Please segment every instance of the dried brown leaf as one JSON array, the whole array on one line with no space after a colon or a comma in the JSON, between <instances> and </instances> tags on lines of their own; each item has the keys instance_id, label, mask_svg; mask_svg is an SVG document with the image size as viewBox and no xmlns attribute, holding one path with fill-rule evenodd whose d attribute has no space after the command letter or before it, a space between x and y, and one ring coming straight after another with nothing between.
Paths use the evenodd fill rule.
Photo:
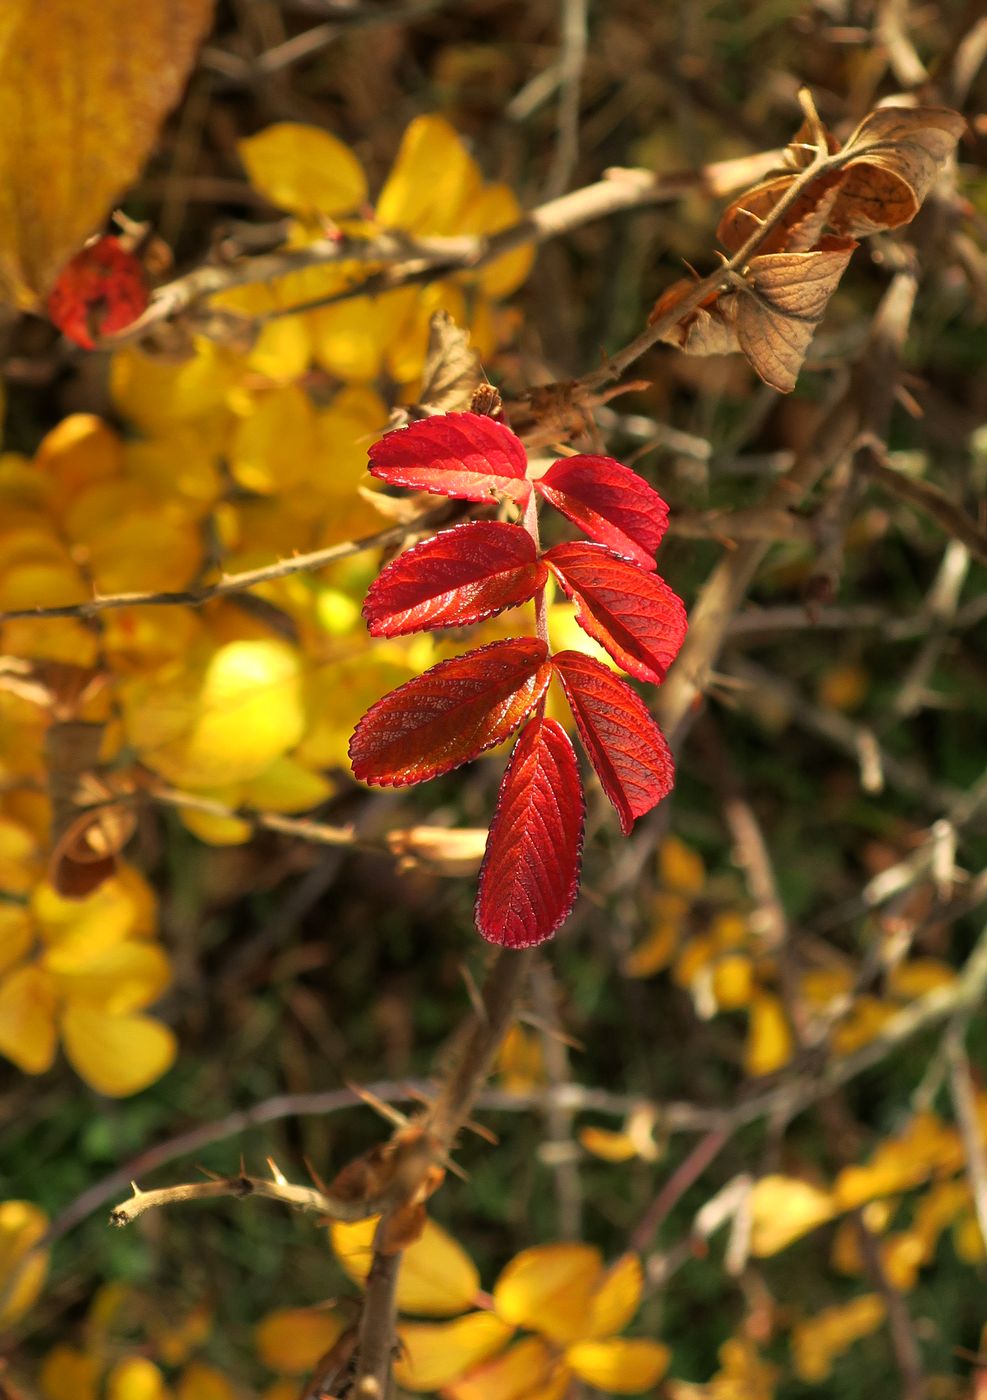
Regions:
<instances>
[{"instance_id":1,"label":"dried brown leaf","mask_svg":"<svg viewBox=\"0 0 987 1400\"><path fill-rule=\"evenodd\" d=\"M944 108L908 108L886 107L873 112L863 120L844 147L844 154L854 152L853 159L846 165L837 203L828 222L839 233L858 236L900 226L912 220L966 127L965 119L958 113Z\"/></svg>"},{"instance_id":2,"label":"dried brown leaf","mask_svg":"<svg viewBox=\"0 0 987 1400\"><path fill-rule=\"evenodd\" d=\"M430 321L429 340L418 404L432 413L444 413L469 409L473 394L483 379L479 357L471 345L468 331L457 325L449 313L441 309L434 313Z\"/></svg>"},{"instance_id":3,"label":"dried brown leaf","mask_svg":"<svg viewBox=\"0 0 987 1400\"><path fill-rule=\"evenodd\" d=\"M839 192L839 184L843 177L840 172L833 172L812 182L803 192L759 246L759 252L766 254L784 250L803 251L811 249L818 241L829 219ZM795 176L786 174L767 181L740 196L729 205L718 225L717 238L731 254L736 252L768 219L779 201L794 181Z\"/></svg>"},{"instance_id":4,"label":"dried brown leaf","mask_svg":"<svg viewBox=\"0 0 987 1400\"><path fill-rule=\"evenodd\" d=\"M213 9L213 0L105 0L83 5L77 0L4 0L0 22L0 297L32 310L47 292L64 265L102 223L115 199L135 178L153 146L161 122L179 96Z\"/></svg>"},{"instance_id":5,"label":"dried brown leaf","mask_svg":"<svg viewBox=\"0 0 987 1400\"><path fill-rule=\"evenodd\" d=\"M740 348L735 326L735 299L717 292L707 298L696 308L659 335L659 340L677 347L689 354L702 356L735 352ZM669 312L695 285L688 280L682 279L671 286L656 303L649 317L651 324Z\"/></svg>"},{"instance_id":6,"label":"dried brown leaf","mask_svg":"<svg viewBox=\"0 0 987 1400\"><path fill-rule=\"evenodd\" d=\"M826 236L815 250L777 253L752 258L745 277L745 285L735 293L737 333L740 347L760 377L768 384L782 392L791 392L815 331L857 245L854 239Z\"/></svg>"}]
</instances>

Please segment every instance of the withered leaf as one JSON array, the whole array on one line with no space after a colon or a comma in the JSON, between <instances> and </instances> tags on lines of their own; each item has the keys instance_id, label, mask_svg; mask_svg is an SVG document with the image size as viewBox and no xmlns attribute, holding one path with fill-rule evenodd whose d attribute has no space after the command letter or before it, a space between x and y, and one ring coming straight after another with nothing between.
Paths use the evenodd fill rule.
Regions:
<instances>
[{"instance_id":1,"label":"withered leaf","mask_svg":"<svg viewBox=\"0 0 987 1400\"><path fill-rule=\"evenodd\" d=\"M4 0L0 22L0 296L30 310L38 305L63 267L105 218L114 200L138 174L154 143L162 119L178 99L198 45L210 21L214 0L102 0L97 4L80 4L78 0Z\"/></svg>"},{"instance_id":2,"label":"withered leaf","mask_svg":"<svg viewBox=\"0 0 987 1400\"><path fill-rule=\"evenodd\" d=\"M470 344L469 332L456 324L448 311L440 309L433 314L430 324L428 345L419 402L433 414L468 410L473 394L483 379L479 357Z\"/></svg>"},{"instance_id":3,"label":"withered leaf","mask_svg":"<svg viewBox=\"0 0 987 1400\"><path fill-rule=\"evenodd\" d=\"M842 172L832 172L811 182L759 246L759 253L767 254L783 250L804 251L811 249L818 241L827 223L839 193ZM795 175L785 174L764 182L735 199L723 214L717 229L717 238L730 253L735 253L767 219L795 179Z\"/></svg>"},{"instance_id":4,"label":"withered leaf","mask_svg":"<svg viewBox=\"0 0 987 1400\"><path fill-rule=\"evenodd\" d=\"M792 391L812 337L858 243L852 239L828 235L811 251L777 253L753 257L746 272L744 287L729 295L736 298L736 326L740 347L759 376L768 384L782 392Z\"/></svg>"},{"instance_id":5,"label":"withered leaf","mask_svg":"<svg viewBox=\"0 0 987 1400\"><path fill-rule=\"evenodd\" d=\"M863 235L907 224L914 216L967 125L964 118L951 109L883 107L871 113L860 124L843 149L843 154L855 153L845 168L838 199L829 222L834 231L852 235Z\"/></svg>"},{"instance_id":6,"label":"withered leaf","mask_svg":"<svg viewBox=\"0 0 987 1400\"><path fill-rule=\"evenodd\" d=\"M740 348L735 326L735 298L716 292L708 297L696 308L659 335L659 340L682 349L685 353L702 356L735 352ZM656 303L649 317L650 325L666 314L691 290L694 284L685 278L671 286Z\"/></svg>"}]
</instances>

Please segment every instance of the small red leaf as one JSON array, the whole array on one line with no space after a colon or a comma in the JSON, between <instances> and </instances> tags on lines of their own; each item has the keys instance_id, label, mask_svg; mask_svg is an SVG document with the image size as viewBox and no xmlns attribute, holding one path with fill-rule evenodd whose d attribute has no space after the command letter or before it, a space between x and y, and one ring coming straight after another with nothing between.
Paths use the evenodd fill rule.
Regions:
<instances>
[{"instance_id":1,"label":"small red leaf","mask_svg":"<svg viewBox=\"0 0 987 1400\"><path fill-rule=\"evenodd\" d=\"M508 737L539 701L552 674L545 644L536 638L524 637L495 643L440 663L382 698L361 718L350 741L349 751L353 773L361 781L381 786L401 786L423 781L452 770Z\"/></svg>"},{"instance_id":2,"label":"small red leaf","mask_svg":"<svg viewBox=\"0 0 987 1400\"><path fill-rule=\"evenodd\" d=\"M122 330L140 316L148 304L149 294L145 270L140 260L115 237L108 235L99 238L77 254L61 272L48 298L47 307L48 316L67 338L88 349L94 349L94 337Z\"/></svg>"},{"instance_id":3,"label":"small red leaf","mask_svg":"<svg viewBox=\"0 0 987 1400\"><path fill-rule=\"evenodd\" d=\"M664 535L668 521L668 505L637 473L607 456L579 455L557 461L535 485L535 489L558 510L593 539L651 572L655 569L654 555Z\"/></svg>"},{"instance_id":4,"label":"small red leaf","mask_svg":"<svg viewBox=\"0 0 987 1400\"><path fill-rule=\"evenodd\" d=\"M464 524L442 532L403 553L383 570L368 592L363 611L372 636L396 636L424 629L471 625L531 598L547 579L547 567L538 560L534 542L522 527L507 523L482 521Z\"/></svg>"},{"instance_id":5,"label":"small red leaf","mask_svg":"<svg viewBox=\"0 0 987 1400\"><path fill-rule=\"evenodd\" d=\"M522 506L530 494L531 484L526 478L527 458L521 441L508 427L485 416L467 412L432 416L386 434L369 448L369 468L371 473L389 484L471 501L486 501L505 494Z\"/></svg>"},{"instance_id":6,"label":"small red leaf","mask_svg":"<svg viewBox=\"0 0 987 1400\"><path fill-rule=\"evenodd\" d=\"M681 600L661 578L621 558L600 544L573 542L555 546L542 556L575 604L578 623L607 650L619 666L639 679L660 683L683 643L687 628L685 608Z\"/></svg>"},{"instance_id":7,"label":"small red leaf","mask_svg":"<svg viewBox=\"0 0 987 1400\"><path fill-rule=\"evenodd\" d=\"M617 812L623 834L628 835L636 819L657 805L673 788L674 763L664 735L635 691L611 670L594 659L577 651L562 651L553 659L585 748L605 792Z\"/></svg>"},{"instance_id":8,"label":"small red leaf","mask_svg":"<svg viewBox=\"0 0 987 1400\"><path fill-rule=\"evenodd\" d=\"M531 720L522 731L502 781L480 874L475 913L477 929L488 942L515 949L530 947L551 937L569 915L578 888L584 814L584 801L576 757L566 733L556 721L544 718Z\"/></svg>"}]
</instances>

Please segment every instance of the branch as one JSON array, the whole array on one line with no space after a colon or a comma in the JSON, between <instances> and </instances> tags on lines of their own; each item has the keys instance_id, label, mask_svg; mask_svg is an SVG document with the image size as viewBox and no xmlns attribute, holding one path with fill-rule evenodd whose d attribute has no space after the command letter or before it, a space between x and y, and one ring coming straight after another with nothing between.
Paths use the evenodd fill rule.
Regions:
<instances>
[{"instance_id":1,"label":"branch","mask_svg":"<svg viewBox=\"0 0 987 1400\"><path fill-rule=\"evenodd\" d=\"M179 591L137 592L109 595L98 595L82 603L29 608L0 612L0 624L16 620L64 618L69 617L87 619L106 611L139 606L200 606L215 599L246 591L259 584L322 568L336 561L367 550L400 544L407 535L432 529L448 520L449 506L444 504L402 523L373 534L236 574L224 575L214 583Z\"/></svg>"},{"instance_id":2,"label":"branch","mask_svg":"<svg viewBox=\"0 0 987 1400\"><path fill-rule=\"evenodd\" d=\"M977 521L958 506L937 486L930 482L906 475L890 467L880 460L884 453L883 445L870 440L866 444L868 451L861 454L861 466L864 473L898 498L916 507L939 525L950 536L960 541L981 564L987 565L987 531Z\"/></svg>"},{"instance_id":3,"label":"branch","mask_svg":"<svg viewBox=\"0 0 987 1400\"><path fill-rule=\"evenodd\" d=\"M290 1184L278 1174L271 1180L241 1174L233 1177L143 1191L132 1181L133 1197L110 1210L110 1224L120 1227L129 1225L147 1211L168 1205L230 1196L241 1199L251 1196L258 1196L278 1201L295 1209L317 1212L333 1219L350 1222L361 1220L381 1209L379 1202L345 1201L314 1188Z\"/></svg>"},{"instance_id":4,"label":"branch","mask_svg":"<svg viewBox=\"0 0 987 1400\"><path fill-rule=\"evenodd\" d=\"M278 315L287 315L368 293L371 282L378 291L458 270L477 271L506 253L528 244L539 244L599 219L619 212L671 202L699 188L719 197L757 181L780 162L782 151L774 150L709 165L696 172L674 173L663 177L644 170L613 169L602 180L538 206L514 224L491 235L417 239L398 232L383 232L371 240L337 236L224 265L199 267L157 290L145 312L122 332L100 339L99 347L111 349L143 339L153 328L217 292L239 286L272 281L298 269L356 261L393 265L335 296L282 309Z\"/></svg>"},{"instance_id":5,"label":"branch","mask_svg":"<svg viewBox=\"0 0 987 1400\"><path fill-rule=\"evenodd\" d=\"M401 1252L385 1252L380 1246L389 1218L384 1214L375 1232L373 1257L367 1279L359 1327L357 1380L353 1392L355 1400L385 1400L390 1388L391 1366L396 1343L396 1290L401 1257Z\"/></svg>"}]
</instances>

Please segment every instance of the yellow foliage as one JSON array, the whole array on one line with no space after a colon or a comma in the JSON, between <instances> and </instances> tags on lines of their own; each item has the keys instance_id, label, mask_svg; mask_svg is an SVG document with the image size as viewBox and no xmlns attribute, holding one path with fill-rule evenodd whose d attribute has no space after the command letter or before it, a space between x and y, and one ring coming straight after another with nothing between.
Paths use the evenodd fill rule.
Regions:
<instances>
[{"instance_id":1,"label":"yellow foliage","mask_svg":"<svg viewBox=\"0 0 987 1400\"><path fill-rule=\"evenodd\" d=\"M662 889L689 897L696 897L703 891L706 879L705 867L701 855L673 834L669 834L662 842L658 850L658 874Z\"/></svg>"},{"instance_id":2,"label":"yellow foliage","mask_svg":"<svg viewBox=\"0 0 987 1400\"><path fill-rule=\"evenodd\" d=\"M182 1372L176 1391L176 1400L237 1400L237 1394L227 1377L218 1369L199 1362L192 1362Z\"/></svg>"},{"instance_id":3,"label":"yellow foliage","mask_svg":"<svg viewBox=\"0 0 987 1400\"><path fill-rule=\"evenodd\" d=\"M593 1125L585 1125L578 1130L578 1140L587 1151L603 1160L613 1163L619 1163L631 1160L638 1155L638 1145L627 1132L610 1130Z\"/></svg>"},{"instance_id":4,"label":"yellow foliage","mask_svg":"<svg viewBox=\"0 0 987 1400\"><path fill-rule=\"evenodd\" d=\"M493 1289L494 1302L499 1316L516 1325L536 1330L554 1342L568 1343L585 1335L593 1296L600 1280L602 1261L598 1251L590 1246L574 1242L536 1247L522 1251L503 1270Z\"/></svg>"},{"instance_id":5,"label":"yellow foliage","mask_svg":"<svg viewBox=\"0 0 987 1400\"><path fill-rule=\"evenodd\" d=\"M503 1089L510 1093L525 1093L545 1083L544 1057L541 1036L517 1023L510 1027L497 1054L496 1067Z\"/></svg>"},{"instance_id":6,"label":"yellow foliage","mask_svg":"<svg viewBox=\"0 0 987 1400\"><path fill-rule=\"evenodd\" d=\"M501 1350L513 1334L514 1328L490 1312L473 1312L449 1322L431 1324L425 1323L399 1325L398 1332L401 1353L395 1365L395 1374L398 1384L411 1391L420 1392L437 1390L462 1376L465 1372Z\"/></svg>"},{"instance_id":7,"label":"yellow foliage","mask_svg":"<svg viewBox=\"0 0 987 1400\"><path fill-rule=\"evenodd\" d=\"M282 1309L269 1313L255 1328L255 1341L258 1355L263 1363L271 1369L290 1375L301 1375L310 1371L324 1354L333 1346L347 1326L345 1320L335 1311L308 1309Z\"/></svg>"},{"instance_id":8,"label":"yellow foliage","mask_svg":"<svg viewBox=\"0 0 987 1400\"><path fill-rule=\"evenodd\" d=\"M56 1345L45 1357L39 1377L41 1390L46 1400L96 1400L100 1366L98 1359L90 1353L65 1345Z\"/></svg>"},{"instance_id":9,"label":"yellow foliage","mask_svg":"<svg viewBox=\"0 0 987 1400\"><path fill-rule=\"evenodd\" d=\"M961 1139L956 1131L945 1126L934 1113L919 1113L914 1116L902 1133L881 1143L868 1164L848 1166L839 1173L834 1183L833 1196L840 1209L846 1210L879 1197L898 1194L920 1184L931 1175L950 1175L959 1170L964 1160L964 1151Z\"/></svg>"},{"instance_id":10,"label":"yellow foliage","mask_svg":"<svg viewBox=\"0 0 987 1400\"><path fill-rule=\"evenodd\" d=\"M40 1208L24 1200L0 1201L0 1327L5 1327L27 1313L40 1293L48 1269L48 1251L36 1247L48 1228L48 1218Z\"/></svg>"},{"instance_id":11,"label":"yellow foliage","mask_svg":"<svg viewBox=\"0 0 987 1400\"><path fill-rule=\"evenodd\" d=\"M854 1342L874 1332L884 1321L886 1310L883 1300L877 1294L868 1294L857 1298L846 1304L834 1306L800 1322L793 1329L791 1339L792 1354L795 1371L801 1380L812 1383L826 1380L831 1374L834 1360L844 1353Z\"/></svg>"},{"instance_id":12,"label":"yellow foliage","mask_svg":"<svg viewBox=\"0 0 987 1400\"><path fill-rule=\"evenodd\" d=\"M611 1340L581 1342L569 1348L566 1355L568 1363L578 1377L605 1393L618 1394L638 1394L653 1387L665 1372L670 1356L669 1349L663 1344L646 1339L609 1339Z\"/></svg>"},{"instance_id":13,"label":"yellow foliage","mask_svg":"<svg viewBox=\"0 0 987 1400\"><path fill-rule=\"evenodd\" d=\"M754 1076L770 1074L784 1066L791 1058L794 1048L794 1041L788 1018L780 999L772 993L759 990L750 1001L748 1035L744 1058L745 1067L748 1073Z\"/></svg>"},{"instance_id":14,"label":"yellow foliage","mask_svg":"<svg viewBox=\"0 0 987 1400\"><path fill-rule=\"evenodd\" d=\"M751 1251L755 1256L762 1257L773 1255L832 1218L837 1209L830 1193L798 1178L773 1174L761 1177L754 1185L750 1199L752 1221L751 1236Z\"/></svg>"},{"instance_id":15,"label":"yellow foliage","mask_svg":"<svg viewBox=\"0 0 987 1400\"><path fill-rule=\"evenodd\" d=\"M456 1241L433 1220L427 1219L422 1236L403 1252L398 1276L397 1300L400 1311L426 1316L446 1317L459 1313L473 1305L480 1285L476 1267ZM355 1223L333 1222L329 1229L332 1245L343 1268L351 1279L362 1285L370 1269L373 1239L377 1223L377 1216Z\"/></svg>"},{"instance_id":16,"label":"yellow foliage","mask_svg":"<svg viewBox=\"0 0 987 1400\"><path fill-rule=\"evenodd\" d=\"M115 1364L109 1372L106 1382L106 1400L164 1400L168 1393L162 1373L154 1363L145 1357L136 1356L125 1358Z\"/></svg>"},{"instance_id":17,"label":"yellow foliage","mask_svg":"<svg viewBox=\"0 0 987 1400\"><path fill-rule=\"evenodd\" d=\"M671 1400L773 1400L779 1372L777 1367L763 1361L753 1343L743 1337L731 1337L719 1349L720 1370L705 1384L698 1385L677 1381L669 1381L666 1386Z\"/></svg>"},{"instance_id":18,"label":"yellow foliage","mask_svg":"<svg viewBox=\"0 0 987 1400\"><path fill-rule=\"evenodd\" d=\"M339 215L356 210L367 198L366 180L361 166L347 146L323 130L297 123L283 122L268 127L256 135L241 141L237 146L250 182L276 206L301 215Z\"/></svg>"}]
</instances>

